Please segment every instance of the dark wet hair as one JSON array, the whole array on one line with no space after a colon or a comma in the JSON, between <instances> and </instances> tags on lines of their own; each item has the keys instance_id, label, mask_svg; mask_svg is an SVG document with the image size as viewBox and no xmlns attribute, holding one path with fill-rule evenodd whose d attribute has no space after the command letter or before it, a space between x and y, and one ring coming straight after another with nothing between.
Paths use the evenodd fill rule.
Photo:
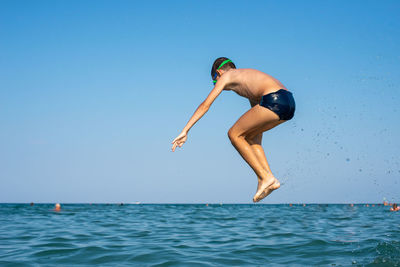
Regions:
<instances>
[{"instance_id":1,"label":"dark wet hair","mask_svg":"<svg viewBox=\"0 0 400 267\"><path fill-rule=\"evenodd\" d=\"M396 208L397 208L398 205L395 203L393 205L394 210Z\"/></svg>"},{"instance_id":2,"label":"dark wet hair","mask_svg":"<svg viewBox=\"0 0 400 267\"><path fill-rule=\"evenodd\" d=\"M211 77L214 78L216 71L221 64L226 60L228 60L228 58L224 57L218 57L214 62L211 71ZM236 67L234 63L233 62L229 62L225 64L219 69L221 69L226 70L231 68L236 69Z\"/></svg>"}]
</instances>

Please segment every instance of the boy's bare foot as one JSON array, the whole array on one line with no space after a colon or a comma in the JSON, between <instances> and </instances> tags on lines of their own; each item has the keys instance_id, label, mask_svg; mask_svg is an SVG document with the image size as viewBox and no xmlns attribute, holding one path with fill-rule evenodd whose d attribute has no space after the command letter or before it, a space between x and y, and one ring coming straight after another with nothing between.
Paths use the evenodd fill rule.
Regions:
<instances>
[{"instance_id":1,"label":"boy's bare foot","mask_svg":"<svg viewBox=\"0 0 400 267\"><path fill-rule=\"evenodd\" d=\"M279 188L280 186L280 185L279 181L275 178L273 178L273 182L272 183L269 181L267 182L259 181L258 188L256 193L253 198L253 202L258 202L263 199L275 190Z\"/></svg>"}]
</instances>

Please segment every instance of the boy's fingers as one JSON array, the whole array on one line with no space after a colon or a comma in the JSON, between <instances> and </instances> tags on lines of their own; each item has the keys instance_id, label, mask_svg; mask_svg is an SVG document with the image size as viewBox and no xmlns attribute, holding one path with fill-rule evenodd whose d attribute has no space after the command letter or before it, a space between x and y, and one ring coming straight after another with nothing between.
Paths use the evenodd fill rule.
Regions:
<instances>
[{"instance_id":1,"label":"boy's fingers","mask_svg":"<svg viewBox=\"0 0 400 267\"><path fill-rule=\"evenodd\" d=\"M181 138L177 137L171 142L173 143L180 139Z\"/></svg>"},{"instance_id":2,"label":"boy's fingers","mask_svg":"<svg viewBox=\"0 0 400 267\"><path fill-rule=\"evenodd\" d=\"M174 152L176 147L178 147L176 146L182 147L182 145L186 142L184 141L179 140L183 138L182 137L179 137L175 138L172 142L173 146L172 147L172 151Z\"/></svg>"}]
</instances>

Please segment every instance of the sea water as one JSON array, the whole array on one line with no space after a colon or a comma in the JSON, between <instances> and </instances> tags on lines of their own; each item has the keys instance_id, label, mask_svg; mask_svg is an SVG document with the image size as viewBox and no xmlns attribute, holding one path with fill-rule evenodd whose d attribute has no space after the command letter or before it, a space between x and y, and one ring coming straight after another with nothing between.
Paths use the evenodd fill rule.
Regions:
<instances>
[{"instance_id":1,"label":"sea water","mask_svg":"<svg viewBox=\"0 0 400 267\"><path fill-rule=\"evenodd\" d=\"M0 266L55 266L97 265L104 266L400 266L400 212L390 212L388 206L356 205L317 204L307 205L214 204L127 204L123 205L111 204L64 204L60 212L53 211L54 204L0 204Z\"/></svg>"}]
</instances>

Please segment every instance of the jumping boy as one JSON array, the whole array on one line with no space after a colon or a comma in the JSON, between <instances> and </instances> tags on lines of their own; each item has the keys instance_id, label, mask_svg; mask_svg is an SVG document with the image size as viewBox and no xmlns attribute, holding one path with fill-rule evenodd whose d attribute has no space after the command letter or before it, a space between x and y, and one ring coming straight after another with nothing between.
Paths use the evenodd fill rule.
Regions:
<instances>
[{"instance_id":1,"label":"jumping boy","mask_svg":"<svg viewBox=\"0 0 400 267\"><path fill-rule=\"evenodd\" d=\"M207 97L198 107L182 131L172 142L172 151L175 151L177 146L181 147L186 142L188 133L191 128L209 109L213 102L223 90L231 90L235 92L239 95L249 99L251 107L248 111L241 116L228 132L229 138L232 144L257 175L258 179L258 185L257 190L253 198L253 202L258 202L280 187L280 183L273 175L268 164L264 151L261 145L262 137L263 132L267 131L288 120L293 118L295 110L295 104L292 93L289 92L281 82L269 75L254 69L237 69L234 63L226 57L221 57L215 60L211 70L211 75L215 86Z\"/></svg>"}]
</instances>

